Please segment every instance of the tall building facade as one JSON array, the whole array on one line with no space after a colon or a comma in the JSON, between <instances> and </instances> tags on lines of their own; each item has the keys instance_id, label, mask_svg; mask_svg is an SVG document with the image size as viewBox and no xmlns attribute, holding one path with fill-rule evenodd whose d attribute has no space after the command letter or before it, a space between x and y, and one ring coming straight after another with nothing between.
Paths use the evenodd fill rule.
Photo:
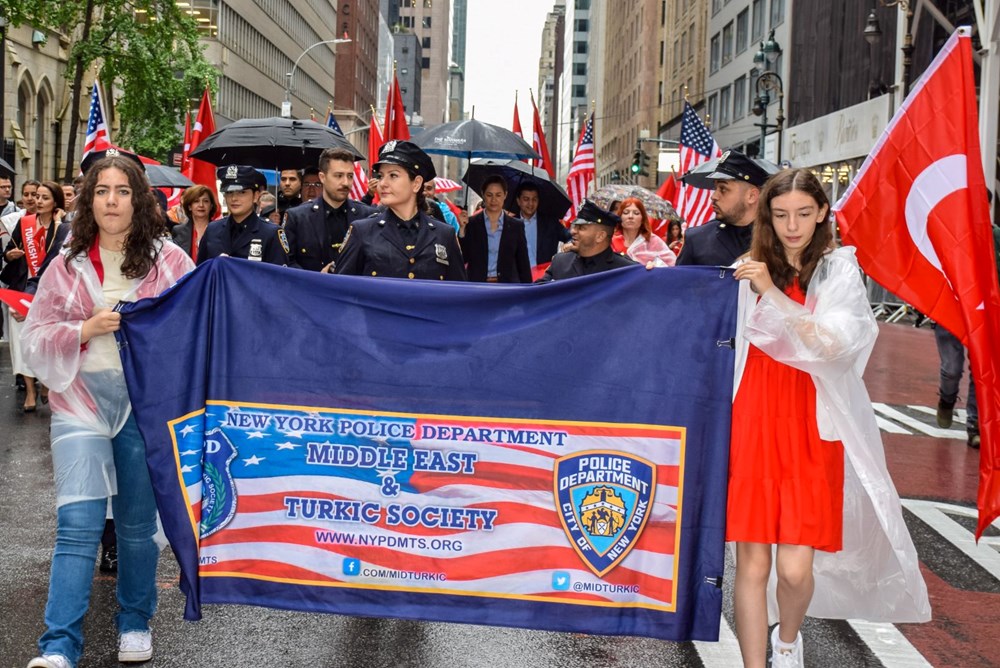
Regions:
<instances>
[{"instance_id":1,"label":"tall building facade","mask_svg":"<svg viewBox=\"0 0 1000 668\"><path fill-rule=\"evenodd\" d=\"M567 175L580 131L590 112L590 101L587 88L588 67L591 35L590 16L591 0L567 0L564 27L563 71L559 79L558 152L554 158L558 178L562 180Z\"/></svg>"},{"instance_id":2,"label":"tall building facade","mask_svg":"<svg viewBox=\"0 0 1000 668\"><path fill-rule=\"evenodd\" d=\"M395 0L398 5L400 28L413 32L420 41L422 53L421 60L421 114L425 127L431 127L447 121L448 103L448 85L450 76L451 4L450 0Z\"/></svg>"},{"instance_id":3,"label":"tall building facade","mask_svg":"<svg viewBox=\"0 0 1000 668\"><path fill-rule=\"evenodd\" d=\"M338 36L348 36L352 41L338 46L335 75L335 89L333 98L335 115L342 129L346 132L359 127L366 127L371 108L377 100L379 57L379 0L342 0L339 9L339 23Z\"/></svg>"},{"instance_id":4,"label":"tall building facade","mask_svg":"<svg viewBox=\"0 0 1000 668\"><path fill-rule=\"evenodd\" d=\"M554 7L547 15L542 32L538 85L535 95L541 123L546 135L550 155L558 155L559 147L558 119L559 91L558 83L563 71L564 32L566 5L564 0L556 0Z\"/></svg>"},{"instance_id":5,"label":"tall building facade","mask_svg":"<svg viewBox=\"0 0 1000 668\"><path fill-rule=\"evenodd\" d=\"M412 32L400 32L394 34L394 41L396 72L405 111L409 119L420 116L421 110L422 86L422 70L421 66L423 55L420 38ZM380 113L384 113L385 105L379 108Z\"/></svg>"},{"instance_id":6,"label":"tall building facade","mask_svg":"<svg viewBox=\"0 0 1000 668\"><path fill-rule=\"evenodd\" d=\"M378 45L378 57L376 71L376 101L373 106L377 109L384 109L392 79L395 56L394 36L384 15L379 11Z\"/></svg>"},{"instance_id":7,"label":"tall building facade","mask_svg":"<svg viewBox=\"0 0 1000 668\"><path fill-rule=\"evenodd\" d=\"M660 129L660 139L679 140L681 117L685 97L696 110L704 111L706 70L706 53L707 29L711 0L683 0L664 3L660 27L660 50L662 91L657 91L663 118Z\"/></svg>"},{"instance_id":8,"label":"tall building facade","mask_svg":"<svg viewBox=\"0 0 1000 668\"><path fill-rule=\"evenodd\" d=\"M665 21L665 4L660 0L636 0L618 6L605 14L601 23L603 54L596 54L595 60L601 62L601 90L593 92L599 109L597 179L600 184L616 181L634 183L655 189L657 182L656 161L659 148L650 143L641 147L651 158L647 176L633 176L629 170L639 137L656 138L662 117L663 65L665 43L661 38L661 26ZM592 22L597 11L592 8Z\"/></svg>"}]
</instances>

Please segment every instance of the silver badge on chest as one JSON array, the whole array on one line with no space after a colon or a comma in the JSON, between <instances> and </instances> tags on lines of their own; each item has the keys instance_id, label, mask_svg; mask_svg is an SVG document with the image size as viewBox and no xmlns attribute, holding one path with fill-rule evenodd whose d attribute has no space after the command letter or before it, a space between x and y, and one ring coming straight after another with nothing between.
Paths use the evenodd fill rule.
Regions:
<instances>
[{"instance_id":1,"label":"silver badge on chest","mask_svg":"<svg viewBox=\"0 0 1000 668\"><path fill-rule=\"evenodd\" d=\"M435 244L435 258L437 262L445 265L449 265L447 250L445 246L441 244Z\"/></svg>"},{"instance_id":2,"label":"silver badge on chest","mask_svg":"<svg viewBox=\"0 0 1000 668\"><path fill-rule=\"evenodd\" d=\"M263 244L261 239L254 239L251 241L247 260L262 261L263 249Z\"/></svg>"}]
</instances>

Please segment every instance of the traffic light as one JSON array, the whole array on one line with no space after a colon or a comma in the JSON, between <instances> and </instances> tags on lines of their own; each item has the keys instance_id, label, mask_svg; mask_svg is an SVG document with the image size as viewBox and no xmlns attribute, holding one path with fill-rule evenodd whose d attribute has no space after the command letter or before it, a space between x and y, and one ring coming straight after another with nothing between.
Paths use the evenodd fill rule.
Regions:
<instances>
[{"instance_id":1,"label":"traffic light","mask_svg":"<svg viewBox=\"0 0 1000 668\"><path fill-rule=\"evenodd\" d=\"M631 174L635 175L648 176L649 157L641 148L637 148L633 155L633 159L630 168Z\"/></svg>"}]
</instances>

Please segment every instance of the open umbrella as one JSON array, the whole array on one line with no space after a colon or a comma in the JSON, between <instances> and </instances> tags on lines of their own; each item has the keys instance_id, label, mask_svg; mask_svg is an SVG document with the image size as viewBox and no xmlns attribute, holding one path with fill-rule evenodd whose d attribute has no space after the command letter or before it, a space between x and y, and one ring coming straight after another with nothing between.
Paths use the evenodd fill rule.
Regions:
<instances>
[{"instance_id":1,"label":"open umbrella","mask_svg":"<svg viewBox=\"0 0 1000 668\"><path fill-rule=\"evenodd\" d=\"M195 185L191 180L184 176L177 170L161 164L145 164L145 169L147 177L152 187L161 188L187 188Z\"/></svg>"},{"instance_id":2,"label":"open umbrella","mask_svg":"<svg viewBox=\"0 0 1000 668\"><path fill-rule=\"evenodd\" d=\"M645 188L636 185L610 184L601 187L588 197L599 206L606 209L610 208L611 204L616 201L620 202L627 198L637 198L642 202L650 218L659 219L680 219L672 204Z\"/></svg>"},{"instance_id":3,"label":"open umbrella","mask_svg":"<svg viewBox=\"0 0 1000 668\"><path fill-rule=\"evenodd\" d=\"M680 180L687 185L705 189L714 189L715 183L713 179L707 177L716 171L719 158L714 158L696 166L683 175ZM767 160L756 158L751 158L754 162L770 175L776 174L780 170L779 166Z\"/></svg>"},{"instance_id":4,"label":"open umbrella","mask_svg":"<svg viewBox=\"0 0 1000 668\"><path fill-rule=\"evenodd\" d=\"M508 183L508 194L504 209L517 212L516 192L521 183L530 182L537 186L539 194L539 214L551 218L560 219L565 215L571 204L571 200L561 187L551 181L546 169L537 168L519 160L477 159L472 161L463 178L472 190L482 196L482 185L486 178L492 175L501 175Z\"/></svg>"},{"instance_id":5,"label":"open umbrella","mask_svg":"<svg viewBox=\"0 0 1000 668\"><path fill-rule=\"evenodd\" d=\"M478 121L473 119L447 123L430 128L415 137L412 141L427 153L444 155L466 159L479 158L514 159L527 158L540 159L539 155L520 137L510 131L500 127Z\"/></svg>"},{"instance_id":6,"label":"open umbrella","mask_svg":"<svg viewBox=\"0 0 1000 668\"><path fill-rule=\"evenodd\" d=\"M237 120L208 136L190 156L217 165L240 164L269 169L297 169L318 164L321 153L328 148L338 148L348 150L358 161L364 158L343 135L326 126L314 121L273 117Z\"/></svg>"},{"instance_id":7,"label":"open umbrella","mask_svg":"<svg viewBox=\"0 0 1000 668\"><path fill-rule=\"evenodd\" d=\"M11 165L1 158L0 159L0 176L7 178L11 178L17 174L14 169Z\"/></svg>"}]
</instances>

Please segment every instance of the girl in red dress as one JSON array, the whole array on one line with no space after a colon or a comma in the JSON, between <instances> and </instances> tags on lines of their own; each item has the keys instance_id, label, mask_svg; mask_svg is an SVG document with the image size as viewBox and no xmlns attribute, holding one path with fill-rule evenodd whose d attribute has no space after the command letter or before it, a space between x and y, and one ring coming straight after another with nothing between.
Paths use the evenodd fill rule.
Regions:
<instances>
[{"instance_id":1,"label":"girl in red dress","mask_svg":"<svg viewBox=\"0 0 1000 668\"><path fill-rule=\"evenodd\" d=\"M747 667L764 667L766 659L768 625L766 591L772 568L772 546L776 546L777 600L780 622L772 634L774 668L804 666L800 629L814 592L813 563L815 550L835 552L841 549L843 526L844 448L840 441L822 439L817 423L816 387L810 373L777 360L752 344L768 333L758 330L751 339L733 407L726 541L736 542L735 618L742 657ZM785 170L768 181L761 195L750 255L736 270L735 279L748 280L757 297L750 296L749 310L777 309L791 314L785 322L772 318L780 327L793 328L817 269L834 248L828 200L817 178L807 170ZM804 331L783 334L792 338L810 336Z\"/></svg>"}]
</instances>

